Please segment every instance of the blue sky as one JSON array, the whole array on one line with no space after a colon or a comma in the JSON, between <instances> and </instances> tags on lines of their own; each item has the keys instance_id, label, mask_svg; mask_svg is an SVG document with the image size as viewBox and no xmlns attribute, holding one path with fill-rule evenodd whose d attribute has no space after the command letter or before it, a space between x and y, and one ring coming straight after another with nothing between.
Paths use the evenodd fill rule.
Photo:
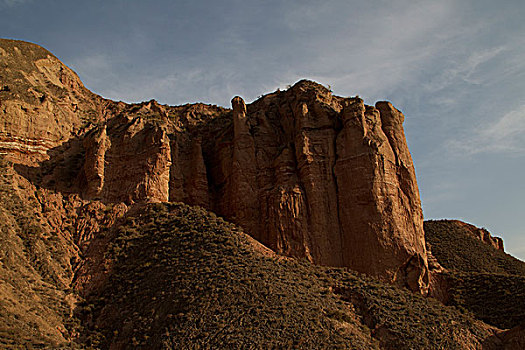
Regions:
<instances>
[{"instance_id":1,"label":"blue sky","mask_svg":"<svg viewBox=\"0 0 525 350\"><path fill-rule=\"evenodd\" d=\"M457 218L488 229L494 234L504 238L506 251L525 260L525 183L525 1L458 0L422 1L274 0L176 1L93 0L89 1L37 0L0 0L0 36L34 42L44 46L77 72L87 87L104 97L131 102L155 99L162 103L174 105L197 101L227 106L232 96L241 95L249 102L261 95L308 77L331 87L335 94L346 96L360 95L370 105L379 100L389 100L406 115L405 131L416 166L425 218Z\"/></svg>"}]
</instances>

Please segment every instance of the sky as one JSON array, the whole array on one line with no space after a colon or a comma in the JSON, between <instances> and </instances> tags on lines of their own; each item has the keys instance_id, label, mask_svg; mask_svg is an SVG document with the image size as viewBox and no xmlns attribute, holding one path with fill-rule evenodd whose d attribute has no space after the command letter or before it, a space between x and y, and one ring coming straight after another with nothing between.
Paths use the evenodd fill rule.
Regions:
<instances>
[{"instance_id":1,"label":"sky","mask_svg":"<svg viewBox=\"0 0 525 350\"><path fill-rule=\"evenodd\" d=\"M329 87L339 96L359 96L372 105L379 100L389 100L405 114L405 132L415 164L425 219L454 218L487 228L492 234L503 237L506 251L525 261L525 73L525 0L445 0L370 0L366 1L336 0L313 1L309 0L206 0L154 0L146 1L124 0L0 0L0 37L31 41L48 49L77 73L88 88L104 97L129 102L139 102L154 98L161 103L175 105L193 102L203 102L229 107L232 96L241 95L248 103L260 96L307 77Z\"/></svg>"}]
</instances>

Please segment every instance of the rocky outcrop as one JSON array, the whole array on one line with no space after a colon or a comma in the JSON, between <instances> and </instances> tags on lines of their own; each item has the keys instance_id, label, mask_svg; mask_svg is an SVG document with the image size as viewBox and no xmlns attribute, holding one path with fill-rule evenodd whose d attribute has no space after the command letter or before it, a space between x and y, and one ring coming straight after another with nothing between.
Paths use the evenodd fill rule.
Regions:
<instances>
[{"instance_id":1,"label":"rocky outcrop","mask_svg":"<svg viewBox=\"0 0 525 350\"><path fill-rule=\"evenodd\" d=\"M342 132L338 137L338 150L340 154L336 166L339 194L339 203L345 260L345 266L350 266L360 271L369 271L375 269L372 274L379 276L386 273L389 279L400 282L415 290L424 290L428 285L428 276L423 227L423 218L413 164L406 142L402 125L405 117L388 102L378 102L375 108L363 105L359 100L346 105L342 113L344 123ZM397 270L391 268L398 265Z\"/></svg>"},{"instance_id":2,"label":"rocky outcrop","mask_svg":"<svg viewBox=\"0 0 525 350\"><path fill-rule=\"evenodd\" d=\"M455 225L459 227L464 229L464 231L468 233L472 236L489 245L501 251L504 251L504 247L502 238L494 236L492 236L490 232L484 228L479 228L473 225L457 220L450 220L450 224Z\"/></svg>"}]
</instances>

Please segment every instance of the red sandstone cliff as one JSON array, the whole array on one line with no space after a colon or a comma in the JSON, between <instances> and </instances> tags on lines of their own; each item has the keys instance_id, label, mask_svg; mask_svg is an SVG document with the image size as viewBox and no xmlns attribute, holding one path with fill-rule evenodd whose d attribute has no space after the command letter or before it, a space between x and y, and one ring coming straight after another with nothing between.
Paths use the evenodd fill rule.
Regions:
<instances>
[{"instance_id":1,"label":"red sandstone cliff","mask_svg":"<svg viewBox=\"0 0 525 350\"><path fill-rule=\"evenodd\" d=\"M414 169L402 129L403 115L388 103L380 101L376 108L366 105L359 98L340 98L316 83L302 80L289 90L268 95L245 108L244 103L239 97L233 98L233 136L214 139L206 148L206 159L209 165L209 186L214 194L212 209L241 225L257 239L280 253L305 258L322 265L345 266L405 285L414 290L425 290L428 284L427 263L422 225L423 221Z\"/></svg>"},{"instance_id":2,"label":"red sandstone cliff","mask_svg":"<svg viewBox=\"0 0 525 350\"><path fill-rule=\"evenodd\" d=\"M46 51L33 45L3 40L2 60L12 67L10 74L20 76L18 80L4 78L1 83L9 87L0 92L0 151L15 163L26 164L18 170L40 186L63 192L78 193L85 199L96 199L108 203L134 203L144 201L182 201L207 208L240 225L255 238L281 254L304 258L318 264L347 267L426 293L429 280L423 230L423 220L414 168L403 131L404 116L388 102L378 102L375 107L365 105L361 99L337 97L317 83L302 80L286 91L269 94L248 105L239 97L232 99L232 110L201 104L173 107L160 105L154 101L131 105L104 100L85 89L77 76Z\"/></svg>"}]
</instances>

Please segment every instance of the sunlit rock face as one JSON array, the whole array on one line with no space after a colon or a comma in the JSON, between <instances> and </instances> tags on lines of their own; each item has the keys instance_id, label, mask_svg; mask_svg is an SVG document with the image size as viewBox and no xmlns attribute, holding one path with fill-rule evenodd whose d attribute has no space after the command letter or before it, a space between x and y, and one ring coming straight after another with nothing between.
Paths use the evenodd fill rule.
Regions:
<instances>
[{"instance_id":1,"label":"sunlit rock face","mask_svg":"<svg viewBox=\"0 0 525 350\"><path fill-rule=\"evenodd\" d=\"M213 199L211 209L244 227L254 237L279 253L307 259L315 263L334 266L346 266L425 293L428 287L428 271L423 229L423 219L414 168L403 131L404 115L387 102L378 102L375 107L365 105L360 98L339 98L318 84L308 81L301 81L285 92L278 92L265 96L248 106L237 96L232 101L233 129L228 137L217 137L207 141L205 162L210 163L208 177Z\"/></svg>"},{"instance_id":2,"label":"sunlit rock face","mask_svg":"<svg viewBox=\"0 0 525 350\"><path fill-rule=\"evenodd\" d=\"M403 131L403 114L387 102L378 102L375 107L365 105L361 99L334 96L327 88L310 81L300 81L288 90L271 93L248 105L239 96L232 99L232 109L200 104L177 106L165 106L152 101L132 105L103 99L87 90L76 75L46 50L32 44L3 40L0 55L9 68L0 78L0 153L19 165L18 171L39 186L61 192L78 194L85 200L95 199L107 203L125 203L179 201L207 208L243 227L247 233L280 254L306 259L317 264L348 267L426 294L429 279L423 229L423 218L414 168Z\"/></svg>"}]
</instances>

